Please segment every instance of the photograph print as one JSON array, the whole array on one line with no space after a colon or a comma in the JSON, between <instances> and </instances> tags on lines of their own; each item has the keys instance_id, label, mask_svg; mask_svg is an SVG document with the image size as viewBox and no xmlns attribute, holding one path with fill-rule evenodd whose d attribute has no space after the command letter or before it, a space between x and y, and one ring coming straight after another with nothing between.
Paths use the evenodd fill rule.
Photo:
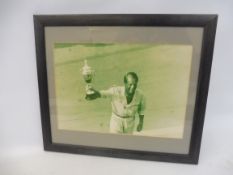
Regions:
<instances>
[{"instance_id":1,"label":"photograph print","mask_svg":"<svg viewBox=\"0 0 233 175\"><path fill-rule=\"evenodd\" d=\"M65 130L96 132L139 135L155 137L178 138L182 138L184 129L185 116L188 94L189 80L191 67L192 49L192 45L146 44L129 44L107 43L87 43L83 44L75 43L54 43L54 62L56 97L56 111L58 124L58 128Z\"/></svg>"}]
</instances>

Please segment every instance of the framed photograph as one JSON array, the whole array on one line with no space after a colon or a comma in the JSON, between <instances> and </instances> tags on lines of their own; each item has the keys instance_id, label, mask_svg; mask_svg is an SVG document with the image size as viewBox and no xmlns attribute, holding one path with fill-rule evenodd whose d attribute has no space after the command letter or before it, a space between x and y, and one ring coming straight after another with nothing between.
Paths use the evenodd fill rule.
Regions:
<instances>
[{"instance_id":1,"label":"framed photograph","mask_svg":"<svg viewBox=\"0 0 233 175\"><path fill-rule=\"evenodd\" d=\"M197 164L199 155L207 98L217 21L217 15L146 15L108 15L34 15L34 20L40 104L44 145L44 149L50 151L106 156L121 158Z\"/></svg>"}]
</instances>

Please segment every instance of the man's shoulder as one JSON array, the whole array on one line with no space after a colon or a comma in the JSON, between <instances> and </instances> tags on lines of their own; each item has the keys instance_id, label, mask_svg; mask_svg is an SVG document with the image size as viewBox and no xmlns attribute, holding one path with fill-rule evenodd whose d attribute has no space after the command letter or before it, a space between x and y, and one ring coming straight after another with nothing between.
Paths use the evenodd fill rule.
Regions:
<instances>
[{"instance_id":1,"label":"man's shoulder","mask_svg":"<svg viewBox=\"0 0 233 175\"><path fill-rule=\"evenodd\" d=\"M143 100L145 100L145 97L143 91L139 89L136 89L137 98Z\"/></svg>"}]
</instances>

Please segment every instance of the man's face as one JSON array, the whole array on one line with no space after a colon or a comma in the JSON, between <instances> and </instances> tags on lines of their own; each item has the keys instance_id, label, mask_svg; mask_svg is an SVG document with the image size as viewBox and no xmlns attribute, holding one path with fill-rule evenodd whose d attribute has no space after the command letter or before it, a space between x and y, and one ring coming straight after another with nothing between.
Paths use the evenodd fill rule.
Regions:
<instances>
[{"instance_id":1,"label":"man's face","mask_svg":"<svg viewBox=\"0 0 233 175\"><path fill-rule=\"evenodd\" d=\"M125 83L125 89L126 95L130 96L134 95L135 91L137 87L137 82L133 77L132 75L128 75L126 80L128 81L126 82Z\"/></svg>"}]
</instances>

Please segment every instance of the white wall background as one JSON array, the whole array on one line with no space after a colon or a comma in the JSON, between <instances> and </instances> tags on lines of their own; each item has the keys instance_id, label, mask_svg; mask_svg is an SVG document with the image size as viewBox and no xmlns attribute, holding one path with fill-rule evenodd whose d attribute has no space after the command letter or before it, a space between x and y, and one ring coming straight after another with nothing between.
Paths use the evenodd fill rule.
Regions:
<instances>
[{"instance_id":1,"label":"white wall background","mask_svg":"<svg viewBox=\"0 0 233 175\"><path fill-rule=\"evenodd\" d=\"M168 175L175 174L184 175L188 174L193 175L203 175L207 174L216 175L233 175L233 68L233 49L232 45L233 37L233 0L176 0L172 1L166 0L43 0L0 0L0 175L37 175L41 174L45 175L82 174L122 174L120 175L131 174L137 175L146 174L157 174ZM83 13L94 14L103 13L107 14L114 13L167 13L171 14L178 13L196 14L217 13L219 16L211 78L204 130L199 165L190 165L144 161L100 157L79 155L45 152L43 151L38 88L36 69L35 47L33 21L33 14L85 14Z\"/></svg>"}]
</instances>

